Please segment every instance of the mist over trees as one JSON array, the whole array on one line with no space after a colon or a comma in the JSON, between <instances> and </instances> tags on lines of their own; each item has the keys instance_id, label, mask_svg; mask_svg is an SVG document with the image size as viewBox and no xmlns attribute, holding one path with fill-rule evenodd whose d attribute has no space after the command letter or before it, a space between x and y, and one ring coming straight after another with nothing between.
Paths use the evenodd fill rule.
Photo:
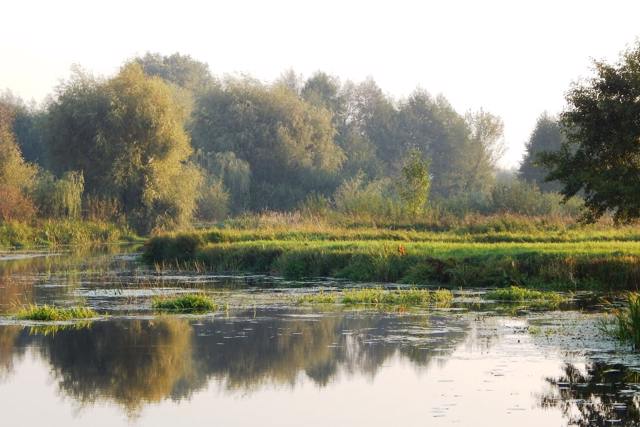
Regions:
<instances>
[{"instance_id":1,"label":"mist over trees","mask_svg":"<svg viewBox=\"0 0 640 427\"><path fill-rule=\"evenodd\" d=\"M16 149L3 148L7 156L18 158L4 162L32 172L22 174L31 184L12 184L40 215L73 216L123 220L140 232L176 228L197 220L214 221L245 212L330 207L347 211L360 210L378 214L413 217L429 206L450 207L455 202L454 212L517 210L522 197L538 198L537 185L550 190L542 180L543 171L533 164L537 152L558 146L557 124L546 116L540 119L519 176L535 186L523 188L514 186L500 195L519 193L511 199L492 205L496 190L496 164L502 153L503 120L483 110L461 114L442 96L435 97L419 87L405 99L392 99L370 78L357 84L320 71L305 79L290 70L270 84L247 77L215 77L206 64L180 53L167 56L150 53L127 61L116 75L101 79L76 68L40 109L7 94L3 98L3 145Z\"/></svg>"},{"instance_id":2,"label":"mist over trees","mask_svg":"<svg viewBox=\"0 0 640 427\"><path fill-rule=\"evenodd\" d=\"M519 174L520 178L529 183L536 185L543 191L551 191L558 192L561 188L561 184L556 181L550 182L546 180L550 170L542 163L542 157L543 153L550 153L559 151L565 142L565 137L561 125L557 120L546 113L539 117L529 140L526 144L524 157L519 169Z\"/></svg>"}]
</instances>

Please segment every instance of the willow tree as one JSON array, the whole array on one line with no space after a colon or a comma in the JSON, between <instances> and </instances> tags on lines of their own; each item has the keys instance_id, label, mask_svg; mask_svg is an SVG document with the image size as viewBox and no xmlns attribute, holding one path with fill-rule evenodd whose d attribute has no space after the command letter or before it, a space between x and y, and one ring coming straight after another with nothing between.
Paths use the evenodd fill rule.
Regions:
<instances>
[{"instance_id":1,"label":"willow tree","mask_svg":"<svg viewBox=\"0 0 640 427\"><path fill-rule=\"evenodd\" d=\"M85 191L99 197L118 199L132 226L142 232L179 225L188 221L193 214L197 192L201 179L199 171L186 163L191 153L189 138L185 131L186 109L176 98L173 89L160 78L145 75L139 63L129 63L124 66L116 76L108 80L100 80L79 72L58 88L56 96L49 107L49 146L52 165L58 173L74 170L82 173L85 178Z\"/></svg>"}]
</instances>

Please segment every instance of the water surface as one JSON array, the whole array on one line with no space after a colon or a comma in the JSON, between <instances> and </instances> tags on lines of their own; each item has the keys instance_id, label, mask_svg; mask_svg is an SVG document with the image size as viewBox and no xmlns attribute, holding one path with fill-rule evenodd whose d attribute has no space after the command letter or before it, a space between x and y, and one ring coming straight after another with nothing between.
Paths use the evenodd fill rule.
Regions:
<instances>
[{"instance_id":1,"label":"water surface","mask_svg":"<svg viewBox=\"0 0 640 427\"><path fill-rule=\"evenodd\" d=\"M0 259L0 378L1 425L173 426L177 425L272 426L381 425L490 425L494 426L635 425L639 422L640 357L603 334L598 326L604 316L597 306L592 310L535 311L522 307L501 308L479 302L475 294L460 294L452 307L394 313L376 309L298 306L294 302L298 294L316 289L353 285L324 279L298 283L260 276L220 276L175 272L160 274L137 263L135 255L114 246L107 251L51 254L8 254ZM108 315L92 322L48 325L13 320L9 315L18 306L31 303L65 305L86 304ZM194 291L209 292L228 309L206 316L158 316L150 308L151 296Z\"/></svg>"}]
</instances>

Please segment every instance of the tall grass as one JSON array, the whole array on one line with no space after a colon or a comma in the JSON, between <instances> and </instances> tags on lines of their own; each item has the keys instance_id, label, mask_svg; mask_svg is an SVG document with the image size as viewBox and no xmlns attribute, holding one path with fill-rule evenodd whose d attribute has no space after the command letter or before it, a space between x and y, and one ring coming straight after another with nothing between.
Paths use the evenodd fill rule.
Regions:
<instances>
[{"instance_id":1,"label":"tall grass","mask_svg":"<svg viewBox=\"0 0 640 427\"><path fill-rule=\"evenodd\" d=\"M158 297L153 299L152 304L153 308L159 311L182 313L201 313L213 311L217 310L217 306L211 298L203 294L189 294L172 297Z\"/></svg>"},{"instance_id":2,"label":"tall grass","mask_svg":"<svg viewBox=\"0 0 640 427\"><path fill-rule=\"evenodd\" d=\"M630 292L627 296L627 307L616 311L615 316L616 322L614 332L617 337L621 340L631 342L636 350L640 350L640 293L634 292Z\"/></svg>"},{"instance_id":3,"label":"tall grass","mask_svg":"<svg viewBox=\"0 0 640 427\"><path fill-rule=\"evenodd\" d=\"M137 239L134 233L127 228L113 223L98 221L87 221L67 219L59 220L43 220L33 223L20 222L16 221L4 222L0 224L0 247L5 249L18 248L53 247L68 245L92 245L125 241L131 241Z\"/></svg>"},{"instance_id":4,"label":"tall grass","mask_svg":"<svg viewBox=\"0 0 640 427\"><path fill-rule=\"evenodd\" d=\"M506 216L470 220L455 227L443 226L444 231L395 228L356 227L319 221L315 223L293 214L277 216L254 216L229 222L226 226L186 233L165 234L151 238L145 245L144 257L149 263L169 267L177 265L220 272L251 272L281 275L291 279L324 276L336 277L359 281L397 282L421 285L443 285L448 288L477 286L504 287L514 284L523 287L548 287L566 290L598 288L608 290L635 289L640 283L640 228L636 226L613 228L604 223L588 226L557 222Z\"/></svg>"}]
</instances>

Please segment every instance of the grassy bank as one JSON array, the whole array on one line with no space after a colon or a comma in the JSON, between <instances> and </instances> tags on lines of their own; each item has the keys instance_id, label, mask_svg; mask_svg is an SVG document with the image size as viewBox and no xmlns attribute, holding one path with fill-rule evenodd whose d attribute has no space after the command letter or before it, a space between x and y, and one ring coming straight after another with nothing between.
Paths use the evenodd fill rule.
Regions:
<instances>
[{"instance_id":1,"label":"grassy bank","mask_svg":"<svg viewBox=\"0 0 640 427\"><path fill-rule=\"evenodd\" d=\"M145 246L145 260L160 266L174 266L200 268L218 272L247 272L277 274L291 279L325 276L361 281L395 282L452 287L499 286L515 285L564 289L636 289L640 283L640 229L631 227L617 229L575 227L562 229L471 232L459 229L439 232L357 228L330 228L319 226L251 229L213 229L190 233L162 235L150 239Z\"/></svg>"},{"instance_id":2,"label":"grassy bank","mask_svg":"<svg viewBox=\"0 0 640 427\"><path fill-rule=\"evenodd\" d=\"M23 248L56 247L66 245L91 245L136 240L135 234L126 227L106 222L71 220L43 220L32 223L18 222L6 222L0 223L0 248L4 249Z\"/></svg>"}]
</instances>

